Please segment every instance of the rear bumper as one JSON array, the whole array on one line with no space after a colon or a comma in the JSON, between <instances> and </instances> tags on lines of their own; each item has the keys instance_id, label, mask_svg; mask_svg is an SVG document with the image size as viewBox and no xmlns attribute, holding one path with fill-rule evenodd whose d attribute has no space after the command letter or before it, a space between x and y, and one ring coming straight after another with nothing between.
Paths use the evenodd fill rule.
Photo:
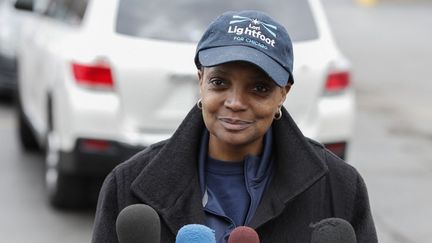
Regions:
<instances>
[{"instance_id":1,"label":"rear bumper","mask_svg":"<svg viewBox=\"0 0 432 243\"><path fill-rule=\"evenodd\" d=\"M8 93L8 91L11 95L16 91L17 85L17 81L16 83L17 77L17 73L16 60L12 58L7 57L0 55L0 92L4 93Z\"/></svg>"},{"instance_id":2,"label":"rear bumper","mask_svg":"<svg viewBox=\"0 0 432 243\"><path fill-rule=\"evenodd\" d=\"M91 150L83 146L83 142L86 139L79 139L76 144L75 148L70 152L61 151L59 155L60 157L58 167L59 172L70 174L88 176L99 176L104 177L116 166L129 158L136 153L143 149L143 147L132 146L113 141L105 141L110 145L102 151Z\"/></svg>"},{"instance_id":3,"label":"rear bumper","mask_svg":"<svg viewBox=\"0 0 432 243\"><path fill-rule=\"evenodd\" d=\"M354 93L350 91L343 94L332 96L322 96L316 107L302 120L297 121L301 130L305 136L309 137L323 144L331 144L343 142L350 142L353 136L355 113L355 100Z\"/></svg>"}]
</instances>

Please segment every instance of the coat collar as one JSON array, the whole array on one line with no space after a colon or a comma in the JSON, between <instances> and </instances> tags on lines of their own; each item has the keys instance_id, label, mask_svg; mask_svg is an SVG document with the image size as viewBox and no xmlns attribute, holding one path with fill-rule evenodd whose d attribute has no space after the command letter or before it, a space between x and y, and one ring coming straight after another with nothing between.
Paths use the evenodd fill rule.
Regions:
<instances>
[{"instance_id":1,"label":"coat collar","mask_svg":"<svg viewBox=\"0 0 432 243\"><path fill-rule=\"evenodd\" d=\"M201 224L205 224L205 215L202 209L201 196L201 190L199 185L198 172L198 156L201 136L204 125L202 118L201 111L195 107L187 116L171 138L163 146L156 155L141 172L132 184L131 189L134 194L145 203L154 208L160 215L175 236L178 230L184 225L194 223Z\"/></svg>"},{"instance_id":2,"label":"coat collar","mask_svg":"<svg viewBox=\"0 0 432 243\"><path fill-rule=\"evenodd\" d=\"M141 172L132 184L131 189L138 198L155 209L161 216L174 235L183 225L195 223L205 224L205 216L202 206L201 190L198 175L198 157L202 131L204 127L201 112L198 108L194 107L173 135L163 146L158 153ZM283 109L283 118L273 123L274 147L277 163L275 176L268 189L264 194L255 216L251 222L251 226L256 228L281 213L286 203L311 186L328 171L323 161L316 155L285 109Z\"/></svg>"},{"instance_id":3,"label":"coat collar","mask_svg":"<svg viewBox=\"0 0 432 243\"><path fill-rule=\"evenodd\" d=\"M256 228L273 218L281 214L287 203L306 190L321 178L328 172L328 167L323 160L311 146L299 129L287 111L283 108L283 118L278 121L274 121L273 125L274 143L273 142L276 163L274 178L265 193L255 215L250 224L252 227Z\"/></svg>"}]
</instances>

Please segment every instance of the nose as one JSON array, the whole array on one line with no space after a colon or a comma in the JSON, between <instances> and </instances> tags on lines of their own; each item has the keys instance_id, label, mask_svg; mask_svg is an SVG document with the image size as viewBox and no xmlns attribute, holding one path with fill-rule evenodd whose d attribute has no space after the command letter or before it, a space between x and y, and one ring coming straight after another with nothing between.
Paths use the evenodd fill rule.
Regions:
<instances>
[{"instance_id":1,"label":"nose","mask_svg":"<svg viewBox=\"0 0 432 243\"><path fill-rule=\"evenodd\" d=\"M225 100L224 105L228 108L234 111L238 111L245 110L247 107L247 95L240 89L234 89L229 92L228 93Z\"/></svg>"}]
</instances>

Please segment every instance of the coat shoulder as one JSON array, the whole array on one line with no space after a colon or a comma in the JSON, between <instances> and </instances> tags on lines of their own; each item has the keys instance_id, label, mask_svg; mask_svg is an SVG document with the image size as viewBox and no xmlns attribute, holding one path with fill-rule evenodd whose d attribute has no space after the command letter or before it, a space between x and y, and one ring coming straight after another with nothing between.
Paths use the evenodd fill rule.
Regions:
<instances>
[{"instance_id":1,"label":"coat shoulder","mask_svg":"<svg viewBox=\"0 0 432 243\"><path fill-rule=\"evenodd\" d=\"M168 140L164 140L157 143L153 144L132 156L132 157L116 166L111 173L114 173L119 180L126 180L132 182L153 158L158 154L162 147L166 144Z\"/></svg>"},{"instance_id":2,"label":"coat shoulder","mask_svg":"<svg viewBox=\"0 0 432 243\"><path fill-rule=\"evenodd\" d=\"M329 172L338 175L350 178L356 178L359 174L357 170L351 165L327 149L326 149L324 145L312 139L308 138L307 139L308 141L311 146L321 160L328 166L329 170Z\"/></svg>"}]
</instances>

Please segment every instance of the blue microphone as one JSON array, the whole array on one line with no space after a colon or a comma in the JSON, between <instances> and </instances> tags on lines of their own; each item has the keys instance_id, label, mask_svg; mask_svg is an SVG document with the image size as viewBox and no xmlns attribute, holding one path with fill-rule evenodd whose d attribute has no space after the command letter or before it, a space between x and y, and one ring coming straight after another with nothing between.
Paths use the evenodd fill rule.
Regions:
<instances>
[{"instance_id":1,"label":"blue microphone","mask_svg":"<svg viewBox=\"0 0 432 243\"><path fill-rule=\"evenodd\" d=\"M190 224L183 226L178 232L175 243L216 243L215 235L214 230L213 230L206 226L198 224Z\"/></svg>"}]
</instances>

